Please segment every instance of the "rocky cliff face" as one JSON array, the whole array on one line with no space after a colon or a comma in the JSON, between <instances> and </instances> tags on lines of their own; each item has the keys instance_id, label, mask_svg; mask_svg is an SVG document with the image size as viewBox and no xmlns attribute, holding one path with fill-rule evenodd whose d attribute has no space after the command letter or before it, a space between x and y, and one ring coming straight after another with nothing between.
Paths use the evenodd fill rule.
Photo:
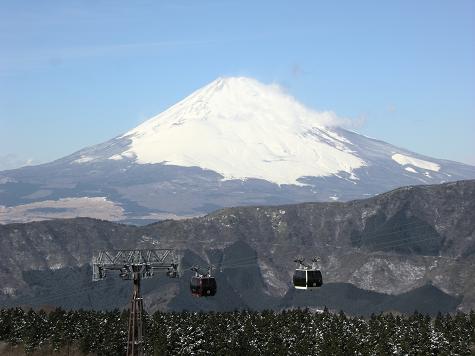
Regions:
<instances>
[{"instance_id":1,"label":"rocky cliff face","mask_svg":"<svg viewBox=\"0 0 475 356\"><path fill-rule=\"evenodd\" d=\"M360 289L379 293L394 294L410 293L418 288L427 293L428 285L457 299L458 309L467 310L475 306L475 181L462 181L438 185L401 188L372 198L344 203L312 203L267 207L249 207L224 209L203 217L177 221L170 220L141 227L129 226L85 218L0 226L0 280L5 302L9 297L9 303L22 300L22 296L32 296L71 281L63 271L65 267L78 267L90 263L93 252L99 249L165 246L180 250L185 267L195 263L212 263L217 265L223 293L227 295L226 300L202 302L211 309L219 302L223 308L244 305L258 307L299 304L289 290L294 256L301 255L308 259L319 255L325 283L336 288L333 283L349 283ZM186 278L177 283L162 278L158 284L146 290L146 302L153 308L163 307L172 308L189 307L199 302L186 299ZM62 281L48 285L43 279L56 273ZM110 288L122 288L126 302L127 288L118 286ZM86 283L90 275L81 276Z\"/></svg>"}]
</instances>

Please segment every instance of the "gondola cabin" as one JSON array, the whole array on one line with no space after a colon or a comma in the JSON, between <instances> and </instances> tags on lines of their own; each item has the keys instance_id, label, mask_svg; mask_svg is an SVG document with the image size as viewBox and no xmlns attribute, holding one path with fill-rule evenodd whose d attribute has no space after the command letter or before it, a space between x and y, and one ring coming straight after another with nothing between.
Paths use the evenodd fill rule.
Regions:
<instances>
[{"instance_id":1,"label":"gondola cabin","mask_svg":"<svg viewBox=\"0 0 475 356\"><path fill-rule=\"evenodd\" d=\"M193 296L202 297L214 296L216 294L217 288L215 277L206 276L200 277L202 276L195 276L191 278L190 286L191 292Z\"/></svg>"},{"instance_id":2,"label":"gondola cabin","mask_svg":"<svg viewBox=\"0 0 475 356\"><path fill-rule=\"evenodd\" d=\"M293 277L293 283L295 288L298 289L308 290L315 289L322 286L323 283L321 271L314 269L309 269L299 268L295 270Z\"/></svg>"}]
</instances>

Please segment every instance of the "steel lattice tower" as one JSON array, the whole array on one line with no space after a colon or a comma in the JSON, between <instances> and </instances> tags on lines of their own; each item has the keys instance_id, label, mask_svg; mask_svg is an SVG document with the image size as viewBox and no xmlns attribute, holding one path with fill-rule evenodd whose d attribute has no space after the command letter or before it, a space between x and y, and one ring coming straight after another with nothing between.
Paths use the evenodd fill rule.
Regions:
<instances>
[{"instance_id":1,"label":"steel lattice tower","mask_svg":"<svg viewBox=\"0 0 475 356\"><path fill-rule=\"evenodd\" d=\"M178 260L173 249L146 249L142 250L129 250L107 251L101 251L93 259L93 281L105 279L107 270L119 271L121 279L133 281L133 289L130 306L128 329L127 356L144 356L143 327L142 317L143 315L143 300L140 290L141 278L150 278L154 276L154 271L166 271L167 276L173 278L178 277Z\"/></svg>"}]
</instances>

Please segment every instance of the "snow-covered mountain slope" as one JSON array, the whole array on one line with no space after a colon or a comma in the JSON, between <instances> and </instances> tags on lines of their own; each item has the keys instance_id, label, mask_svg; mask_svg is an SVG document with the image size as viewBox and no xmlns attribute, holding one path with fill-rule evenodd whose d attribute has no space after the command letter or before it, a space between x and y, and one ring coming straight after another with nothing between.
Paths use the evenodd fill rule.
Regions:
<instances>
[{"instance_id":1,"label":"snow-covered mountain slope","mask_svg":"<svg viewBox=\"0 0 475 356\"><path fill-rule=\"evenodd\" d=\"M276 86L262 84L250 78L220 78L186 98L161 114L149 120L122 136L132 141L128 150L123 153L126 157L135 156L138 163L160 163L190 167L195 166L217 172L227 179L257 178L279 184L299 184L298 179L304 176L326 176L340 172L352 173L354 169L364 166L365 162L353 152L351 142L324 126L325 122L329 122L332 114L327 112L318 113L306 108ZM121 159L123 155L114 155L110 159Z\"/></svg>"},{"instance_id":2,"label":"snow-covered mountain slope","mask_svg":"<svg viewBox=\"0 0 475 356\"><path fill-rule=\"evenodd\" d=\"M126 219L152 219L198 215L226 206L294 203L305 201L347 200L365 197L405 185L428 184L475 178L475 167L454 162L427 157L338 127L338 119L333 112L318 112L305 107L277 86L263 84L253 79L240 77L236 78L220 78L200 89L167 110L122 135L104 143L89 147L54 162L0 173L0 206L11 208L18 206L34 206L34 202L53 202L68 198L100 197L107 200L116 209L123 209ZM44 217L46 206L41 204L42 210L37 210L38 218ZM48 218L53 214L57 204L48 209ZM61 216L69 213L62 207ZM71 209L70 214L74 217L77 210Z\"/></svg>"}]
</instances>

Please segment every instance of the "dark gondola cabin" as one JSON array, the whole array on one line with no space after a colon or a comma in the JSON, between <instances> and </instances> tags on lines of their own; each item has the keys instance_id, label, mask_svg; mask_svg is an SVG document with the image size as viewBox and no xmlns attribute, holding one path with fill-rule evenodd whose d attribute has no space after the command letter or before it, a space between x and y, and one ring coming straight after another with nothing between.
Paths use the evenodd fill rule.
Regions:
<instances>
[{"instance_id":1,"label":"dark gondola cabin","mask_svg":"<svg viewBox=\"0 0 475 356\"><path fill-rule=\"evenodd\" d=\"M321 271L314 269L307 269L301 268L303 269L296 269L293 276L293 284L296 289L314 289L322 286L323 283Z\"/></svg>"},{"instance_id":2,"label":"dark gondola cabin","mask_svg":"<svg viewBox=\"0 0 475 356\"><path fill-rule=\"evenodd\" d=\"M191 278L190 286L191 292L193 296L202 297L214 296L217 290L217 286L216 281L214 277L204 276L195 276Z\"/></svg>"}]
</instances>

